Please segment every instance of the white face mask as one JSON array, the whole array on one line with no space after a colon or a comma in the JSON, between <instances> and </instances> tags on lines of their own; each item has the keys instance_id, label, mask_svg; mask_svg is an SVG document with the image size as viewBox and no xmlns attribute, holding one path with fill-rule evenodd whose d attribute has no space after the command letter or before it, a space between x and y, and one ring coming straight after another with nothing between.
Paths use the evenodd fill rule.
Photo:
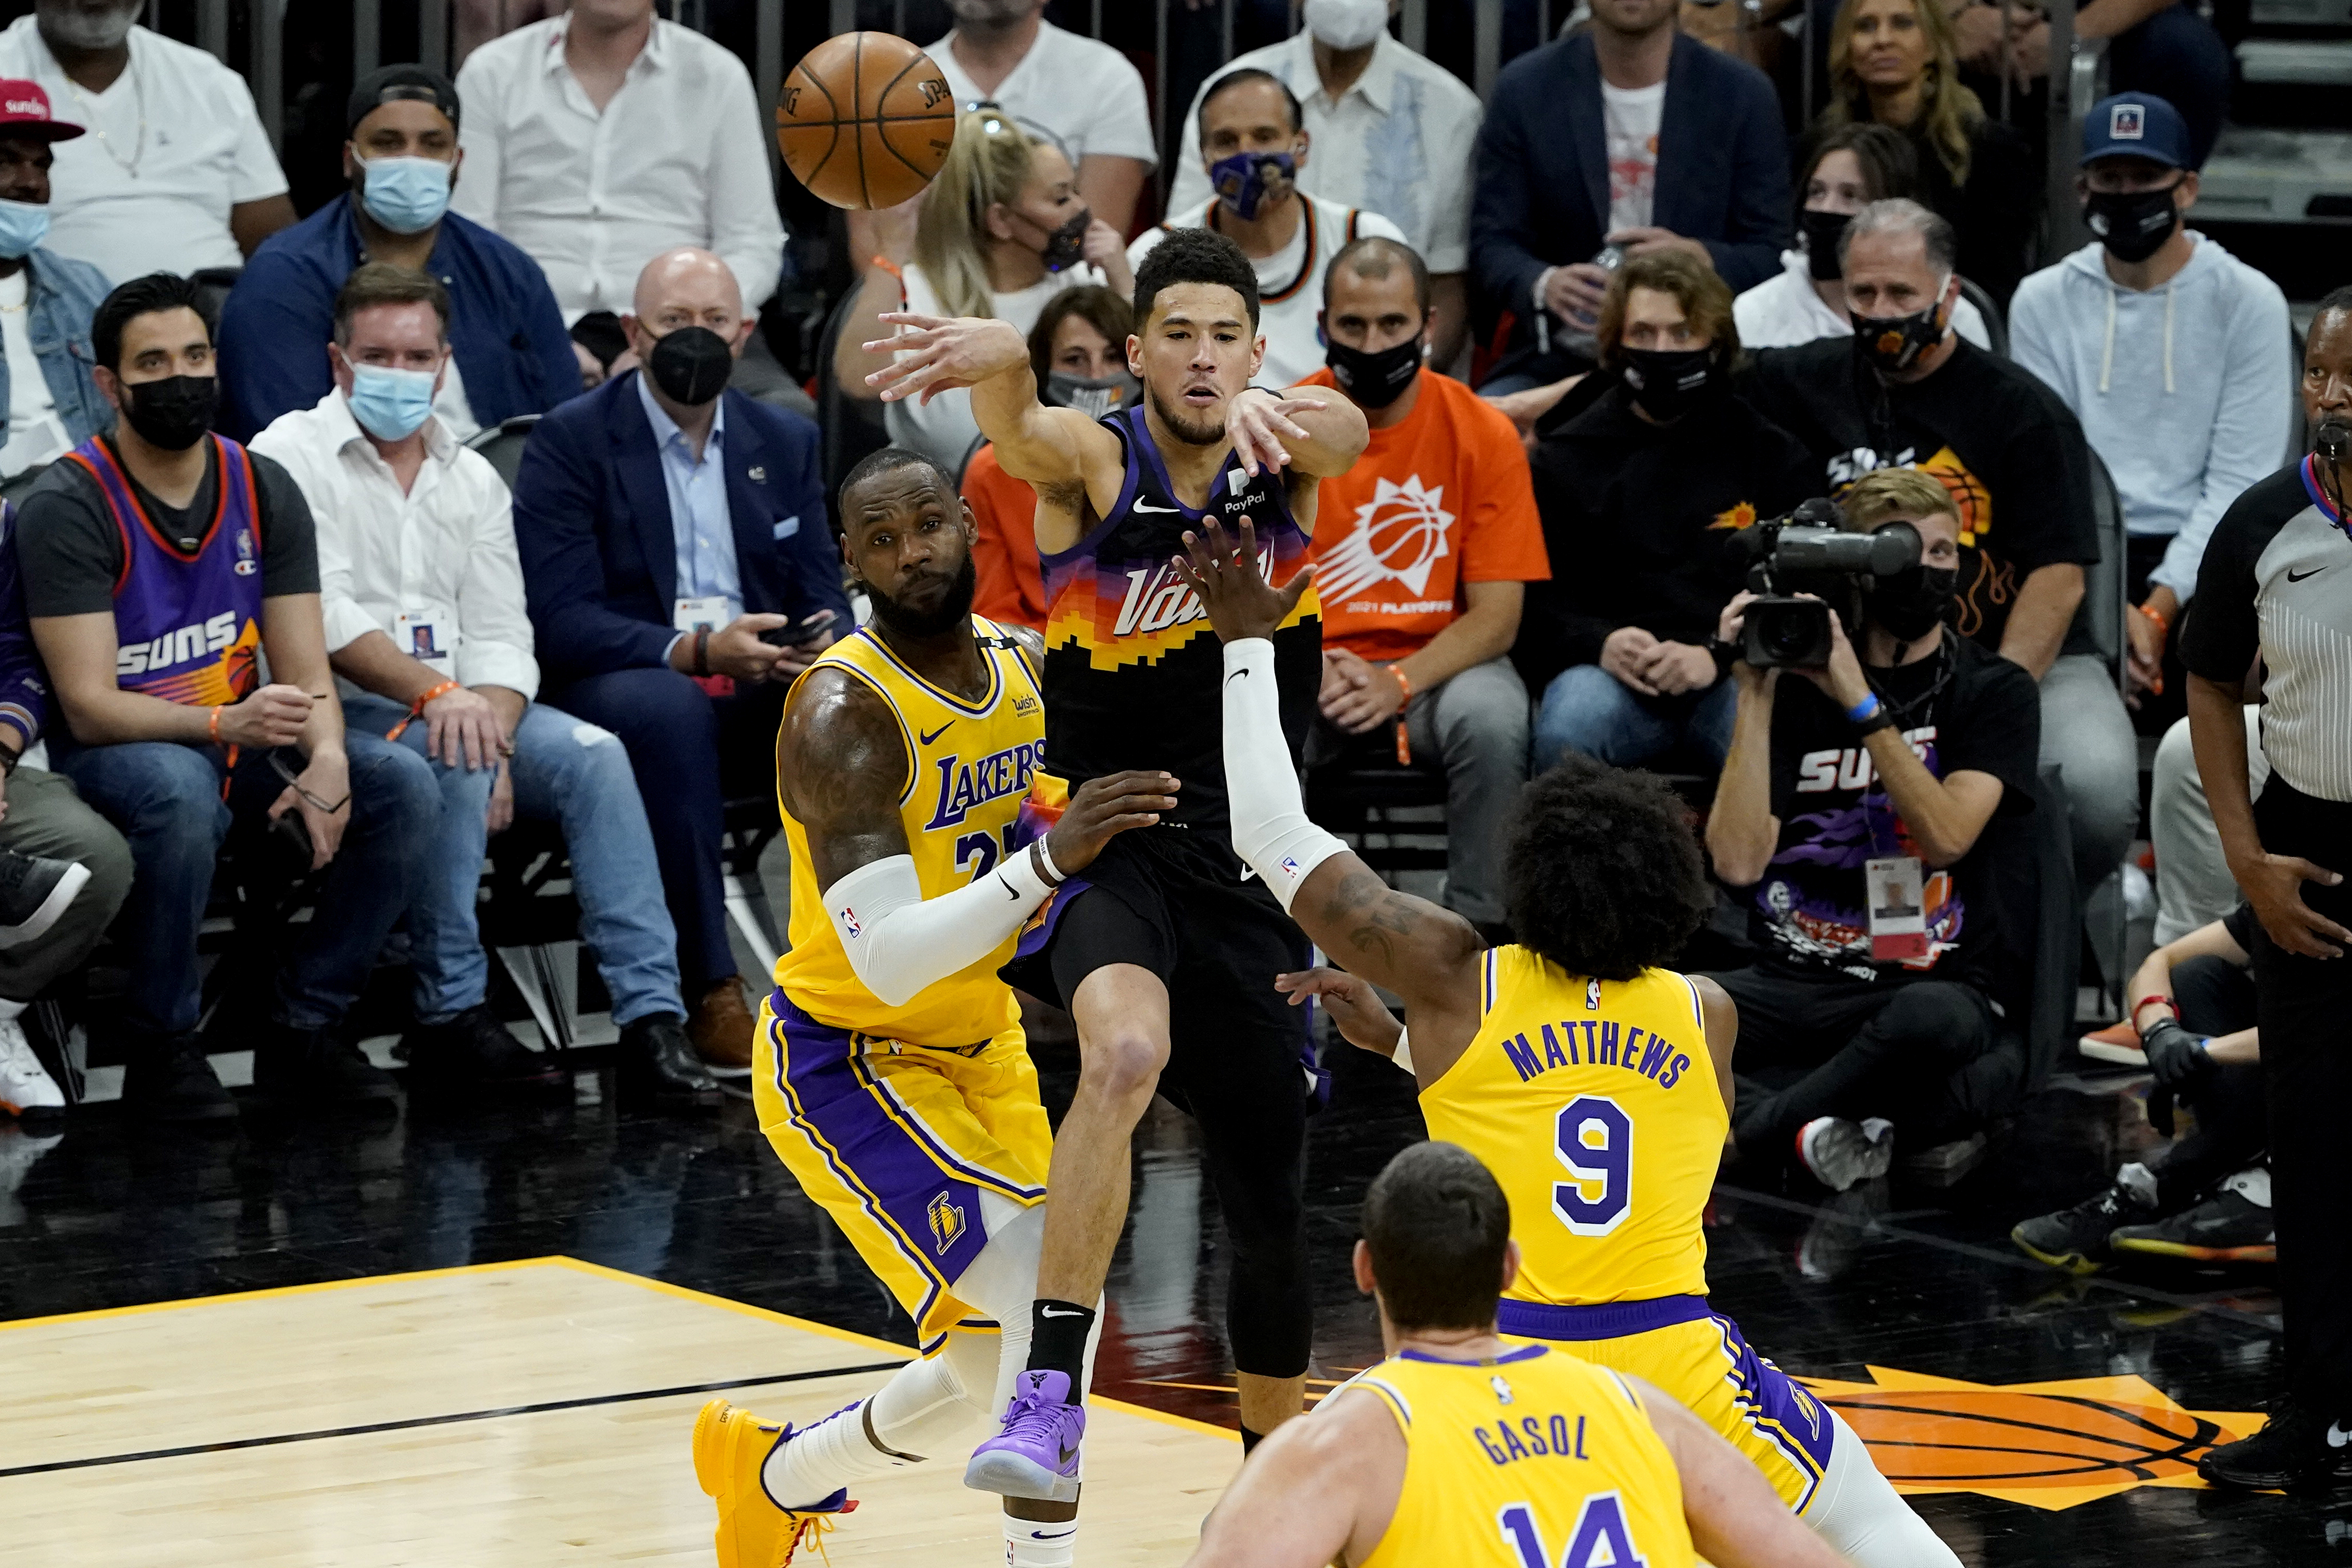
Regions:
<instances>
[{"instance_id":1,"label":"white face mask","mask_svg":"<svg viewBox=\"0 0 2352 1568\"><path fill-rule=\"evenodd\" d=\"M106 10L94 11L66 0L53 0L36 5L38 29L68 48L89 50L111 49L121 45L144 7L135 1Z\"/></svg>"},{"instance_id":2,"label":"white face mask","mask_svg":"<svg viewBox=\"0 0 2352 1568\"><path fill-rule=\"evenodd\" d=\"M1354 50L1371 44L1387 27L1389 7L1387 0L1305 0L1303 20L1307 29L1316 39L1337 50Z\"/></svg>"}]
</instances>

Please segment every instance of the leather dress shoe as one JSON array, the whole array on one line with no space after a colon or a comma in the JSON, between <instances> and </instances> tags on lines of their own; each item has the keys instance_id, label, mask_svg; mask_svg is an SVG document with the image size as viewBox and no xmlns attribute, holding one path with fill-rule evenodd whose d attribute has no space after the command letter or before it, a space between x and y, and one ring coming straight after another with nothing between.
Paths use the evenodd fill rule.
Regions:
<instances>
[{"instance_id":1,"label":"leather dress shoe","mask_svg":"<svg viewBox=\"0 0 2352 1568\"><path fill-rule=\"evenodd\" d=\"M731 975L712 984L694 1005L685 1027L703 1063L724 1076L746 1073L751 1066L754 1018L746 1004L740 977Z\"/></svg>"},{"instance_id":2,"label":"leather dress shoe","mask_svg":"<svg viewBox=\"0 0 2352 1568\"><path fill-rule=\"evenodd\" d=\"M667 1015L656 1015L634 1020L623 1027L616 1051L616 1077L624 1099L681 1105L717 1105L725 1096L721 1086L704 1066L678 1019Z\"/></svg>"}]
</instances>

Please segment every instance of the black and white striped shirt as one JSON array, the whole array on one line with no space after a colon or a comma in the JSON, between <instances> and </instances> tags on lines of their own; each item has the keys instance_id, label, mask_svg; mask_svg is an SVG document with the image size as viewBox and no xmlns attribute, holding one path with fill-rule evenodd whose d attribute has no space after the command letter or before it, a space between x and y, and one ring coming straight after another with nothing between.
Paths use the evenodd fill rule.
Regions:
<instances>
[{"instance_id":1,"label":"black and white striped shirt","mask_svg":"<svg viewBox=\"0 0 2352 1568\"><path fill-rule=\"evenodd\" d=\"M2352 541L2344 518L2320 489L2311 458L2248 489L2221 519L2207 548L2181 642L2182 660L2191 672L2232 687L2242 679L2258 651L2265 666L2261 744L2275 773L2296 790L2317 799L2352 804Z\"/></svg>"}]
</instances>

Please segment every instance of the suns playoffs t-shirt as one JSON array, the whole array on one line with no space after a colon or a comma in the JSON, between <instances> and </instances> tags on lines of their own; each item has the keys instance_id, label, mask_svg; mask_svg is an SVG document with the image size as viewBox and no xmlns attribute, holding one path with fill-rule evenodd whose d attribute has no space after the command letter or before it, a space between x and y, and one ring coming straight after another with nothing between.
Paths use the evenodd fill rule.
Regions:
<instances>
[{"instance_id":1,"label":"suns playoffs t-shirt","mask_svg":"<svg viewBox=\"0 0 2352 1568\"><path fill-rule=\"evenodd\" d=\"M1810 973L1832 973L1862 980L1956 979L1990 988L1990 914L1979 891L1981 860L1972 854L1947 870L1923 867L1924 905L1931 951L1922 961L1873 961L1865 905L1865 862L1874 858L1918 855L1907 826L1893 807L1864 743L1833 700L1794 672L1783 672L1776 686L1771 738L1772 809L1780 825L1777 849L1751 896L1750 934L1766 960ZM2006 785L2001 811L2028 809L2039 747L2039 704L2037 684L2020 666L1948 634L1944 655L1870 674L1914 752L1938 780L1963 770L1990 773Z\"/></svg>"},{"instance_id":2,"label":"suns playoffs t-shirt","mask_svg":"<svg viewBox=\"0 0 2352 1568\"><path fill-rule=\"evenodd\" d=\"M1415 405L1408 416L1391 428L1371 430L1366 450L1348 473L1320 481L1311 553L1323 615L1323 645L1345 647L1372 664L1402 659L1418 651L1461 614L1461 584L1545 581L1550 574L1525 450L1510 420L1457 381L1424 369ZM1328 367L1307 376L1306 384L1337 388Z\"/></svg>"}]
</instances>

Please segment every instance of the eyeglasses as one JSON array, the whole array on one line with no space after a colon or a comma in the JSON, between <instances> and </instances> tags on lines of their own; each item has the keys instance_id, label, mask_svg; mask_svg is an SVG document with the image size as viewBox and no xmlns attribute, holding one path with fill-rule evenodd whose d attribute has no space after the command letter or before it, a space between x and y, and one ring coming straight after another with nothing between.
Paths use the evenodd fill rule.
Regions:
<instances>
[{"instance_id":1,"label":"eyeglasses","mask_svg":"<svg viewBox=\"0 0 2352 1568\"><path fill-rule=\"evenodd\" d=\"M308 805L323 815L333 816L350 804L351 796L347 794L343 800L330 804L303 786L299 782L298 770L287 761L282 750L273 749L268 758L270 767Z\"/></svg>"}]
</instances>

